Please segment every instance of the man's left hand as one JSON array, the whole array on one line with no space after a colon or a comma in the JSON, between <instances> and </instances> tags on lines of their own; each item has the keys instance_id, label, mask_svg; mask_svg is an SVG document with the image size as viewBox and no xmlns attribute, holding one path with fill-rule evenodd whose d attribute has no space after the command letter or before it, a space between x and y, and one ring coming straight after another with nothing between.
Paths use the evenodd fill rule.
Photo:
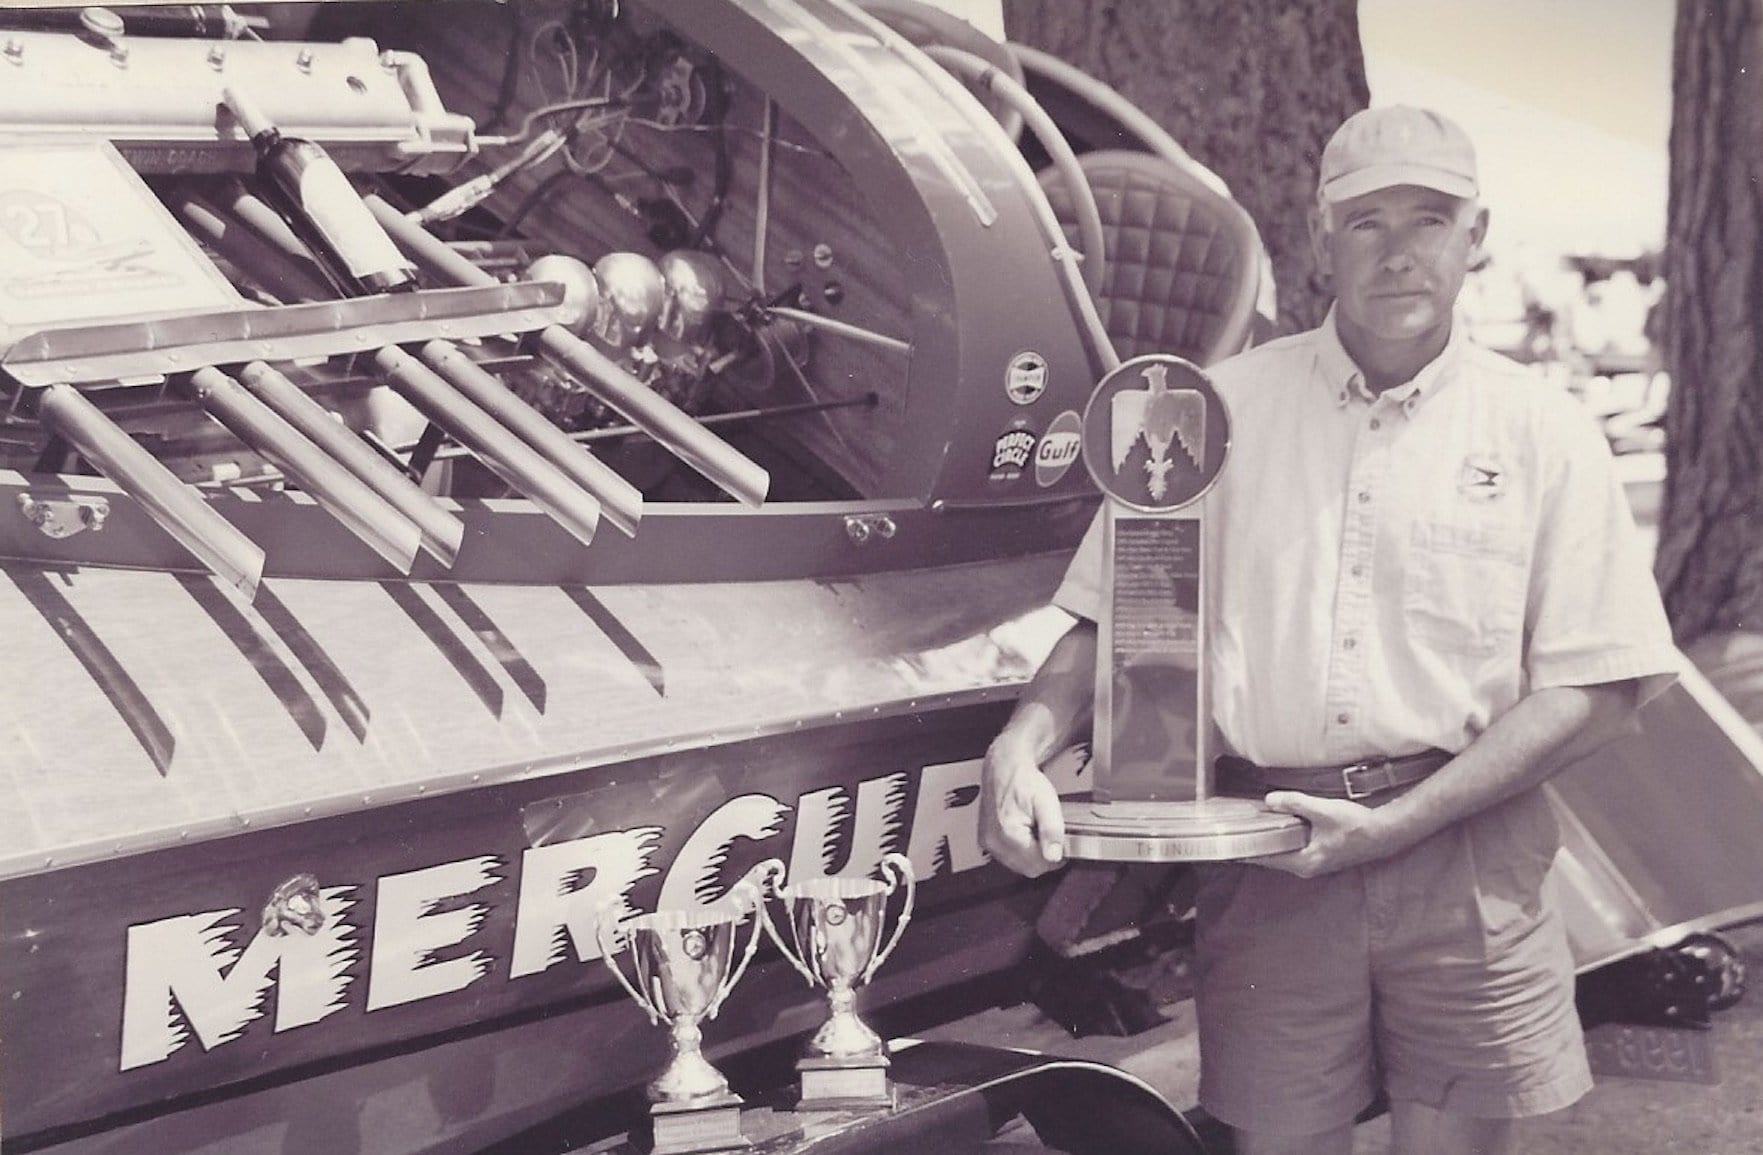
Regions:
<instances>
[{"instance_id":1,"label":"man's left hand","mask_svg":"<svg viewBox=\"0 0 1763 1155\"><path fill-rule=\"evenodd\" d=\"M1275 791L1266 795L1264 801L1269 810L1302 818L1310 827L1310 841L1301 849L1252 858L1246 861L1308 878L1327 874L1383 857L1389 852L1379 837L1374 810L1354 801L1324 798L1291 791Z\"/></svg>"}]
</instances>

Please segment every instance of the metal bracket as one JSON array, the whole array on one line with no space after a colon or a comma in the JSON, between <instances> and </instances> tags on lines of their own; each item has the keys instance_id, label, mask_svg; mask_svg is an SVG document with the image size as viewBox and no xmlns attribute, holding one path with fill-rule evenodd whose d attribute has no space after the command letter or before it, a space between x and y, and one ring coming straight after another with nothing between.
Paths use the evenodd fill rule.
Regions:
<instances>
[{"instance_id":1,"label":"metal bracket","mask_svg":"<svg viewBox=\"0 0 1763 1155\"><path fill-rule=\"evenodd\" d=\"M101 497L67 496L52 498L38 498L26 493L17 494L17 502L21 514L47 537L54 539L63 539L88 529L94 532L102 530L110 510L108 499Z\"/></svg>"},{"instance_id":2,"label":"metal bracket","mask_svg":"<svg viewBox=\"0 0 1763 1155\"><path fill-rule=\"evenodd\" d=\"M864 545L873 540L887 540L893 538L897 529L896 523L889 514L854 514L845 516L845 525L848 536L855 544Z\"/></svg>"}]
</instances>

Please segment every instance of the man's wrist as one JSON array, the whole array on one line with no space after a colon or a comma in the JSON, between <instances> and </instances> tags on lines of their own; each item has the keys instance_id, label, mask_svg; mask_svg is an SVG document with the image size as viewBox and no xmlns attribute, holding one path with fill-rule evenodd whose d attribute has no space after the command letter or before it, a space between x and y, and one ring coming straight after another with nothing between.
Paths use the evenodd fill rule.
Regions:
<instances>
[{"instance_id":1,"label":"man's wrist","mask_svg":"<svg viewBox=\"0 0 1763 1155\"><path fill-rule=\"evenodd\" d=\"M1013 723L1008 725L994 737L988 747L987 754L988 760L1005 764L1010 764L1023 761L1038 765L1040 759L1036 743L1027 726Z\"/></svg>"}]
</instances>

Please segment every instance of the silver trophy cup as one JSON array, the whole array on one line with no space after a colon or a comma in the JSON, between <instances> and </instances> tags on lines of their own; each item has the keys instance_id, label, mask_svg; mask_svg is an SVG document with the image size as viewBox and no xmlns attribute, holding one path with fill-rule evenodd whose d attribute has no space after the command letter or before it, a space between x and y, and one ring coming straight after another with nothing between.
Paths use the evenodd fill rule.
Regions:
<instances>
[{"instance_id":1,"label":"silver trophy cup","mask_svg":"<svg viewBox=\"0 0 1763 1155\"><path fill-rule=\"evenodd\" d=\"M808 1042L799 1065L803 1102L884 1102L892 1100L884 1072L888 1062L883 1041L855 1012L855 988L866 983L895 949L910 919L914 898L914 879L910 859L892 852L880 861L881 878L816 877L773 887L783 906L789 933L787 942L767 910L764 919L766 930L781 952L811 984L827 990L830 1015ZM905 894L892 935L882 944L889 900L902 886Z\"/></svg>"},{"instance_id":2,"label":"silver trophy cup","mask_svg":"<svg viewBox=\"0 0 1763 1155\"><path fill-rule=\"evenodd\" d=\"M711 1150L746 1144L738 1132L738 1097L730 1092L726 1078L701 1054L702 1022L712 1019L753 958L760 932L765 880L783 871L782 863L770 860L757 866L719 901L700 908L663 910L619 920L601 917L596 933L604 961L623 987L656 1024L666 1022L671 1032L672 1056L664 1071L645 1088L654 1107L655 1151ZM615 956L628 948L635 979L628 977ZM754 922L742 946L739 941L740 926L752 914ZM676 1141L667 1140L668 1128L679 1134ZM711 1113L723 1120L711 1126Z\"/></svg>"}]
</instances>

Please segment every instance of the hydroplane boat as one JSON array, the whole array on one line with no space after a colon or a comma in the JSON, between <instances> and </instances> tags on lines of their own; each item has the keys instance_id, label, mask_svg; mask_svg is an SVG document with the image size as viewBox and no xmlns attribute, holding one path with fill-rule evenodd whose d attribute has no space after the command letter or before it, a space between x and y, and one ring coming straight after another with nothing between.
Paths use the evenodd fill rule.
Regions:
<instances>
[{"instance_id":1,"label":"hydroplane boat","mask_svg":"<svg viewBox=\"0 0 1763 1155\"><path fill-rule=\"evenodd\" d=\"M790 875L869 874L889 852L911 860L920 898L897 952L862 993L870 1015L919 1010L958 990L1010 990L1057 878L1029 883L988 862L975 833L979 757L1066 619L1046 604L1098 498L1078 460L1079 417L1096 380L1122 358L1154 349L1207 364L1253 340L1271 288L1254 226L1219 181L1118 95L1047 55L978 38L934 9L897 0L461 0L457 2L5 9L0 20L0 625L9 648L0 720L0 1149L9 1152L503 1152L613 1142L669 1045L602 964L598 923L621 914L713 904L763 859L781 859ZM1759 813L1754 740L1693 677L1655 707L1614 768L1576 770L1559 784L1577 942L1588 969L1756 911L1763 875L1741 829ZM1119 1073L928 1044L895 1056L913 1108L787 1140L862 1150L989 1139L973 1119L1027 1111L1071 1150L1173 1149L1182 1121ZM705 1053L751 1090L771 1053L814 1029L826 1002L767 949L705 1028ZM312 141L347 177L278 193L261 168L267 122L279 139ZM300 196L358 198L374 236L327 235ZM1073 1099L1118 1103L1123 1129L1060 1122Z\"/></svg>"}]
</instances>

